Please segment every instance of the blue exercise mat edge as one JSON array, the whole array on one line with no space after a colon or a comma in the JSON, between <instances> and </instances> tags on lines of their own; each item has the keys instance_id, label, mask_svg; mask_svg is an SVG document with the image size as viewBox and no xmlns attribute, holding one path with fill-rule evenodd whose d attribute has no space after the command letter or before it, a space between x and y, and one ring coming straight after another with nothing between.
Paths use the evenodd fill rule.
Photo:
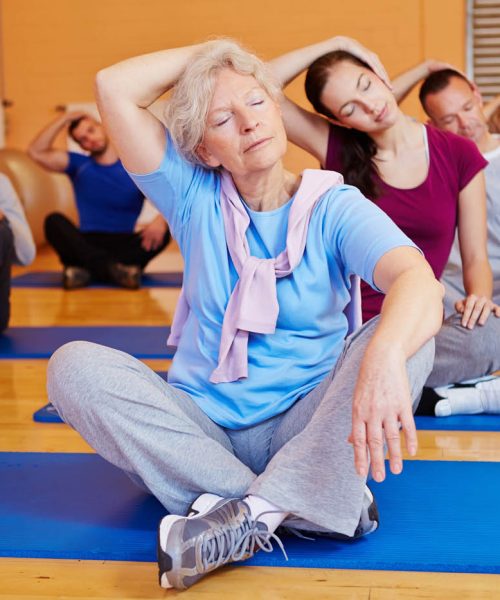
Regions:
<instances>
[{"instance_id":1,"label":"blue exercise mat edge","mask_svg":"<svg viewBox=\"0 0 500 600\"><path fill-rule=\"evenodd\" d=\"M148 326L94 326L60 327L9 327L0 337L0 359L44 359L49 358L57 348L70 341L88 341L111 347L128 353L138 358L151 359L171 359L175 352L175 348L167 345L166 341L170 331L170 327Z\"/></svg>"},{"instance_id":2,"label":"blue exercise mat edge","mask_svg":"<svg viewBox=\"0 0 500 600\"><path fill-rule=\"evenodd\" d=\"M62 288L62 271L30 271L11 278L11 286L14 288ZM141 282L141 286L146 288L161 287L168 287L181 288L183 280L183 272L147 272L142 275ZM112 288L112 284L100 283L92 283L88 288Z\"/></svg>"},{"instance_id":3,"label":"blue exercise mat edge","mask_svg":"<svg viewBox=\"0 0 500 600\"><path fill-rule=\"evenodd\" d=\"M475 462L407 461L402 475L389 477L383 484L372 484L381 514L381 527L376 533L352 542L318 539L314 542L287 537L284 544L290 559L287 563L278 548L271 554L260 552L245 565L317 568L492 573L500 573L500 546L497 542L500 531L500 524L489 516L500 490L500 464ZM94 454L0 453L0 473L3 491L0 497L0 555L30 558L64 558L106 560L154 561L157 524L165 512L159 503L136 487L123 473Z\"/></svg>"}]
</instances>

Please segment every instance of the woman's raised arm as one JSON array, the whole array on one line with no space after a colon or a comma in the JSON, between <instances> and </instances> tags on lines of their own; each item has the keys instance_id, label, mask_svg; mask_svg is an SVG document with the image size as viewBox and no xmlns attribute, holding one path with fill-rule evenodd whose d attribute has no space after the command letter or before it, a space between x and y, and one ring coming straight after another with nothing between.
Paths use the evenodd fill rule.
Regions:
<instances>
[{"instance_id":1,"label":"woman's raised arm","mask_svg":"<svg viewBox=\"0 0 500 600\"><path fill-rule=\"evenodd\" d=\"M151 172L159 166L164 156L166 140L164 126L147 108L176 83L189 60L204 45L194 45L187 47L175 48L131 58L99 71L96 78L96 98L103 122L114 144L125 167L130 171L138 174Z\"/></svg>"},{"instance_id":2,"label":"woman's raised arm","mask_svg":"<svg viewBox=\"0 0 500 600\"><path fill-rule=\"evenodd\" d=\"M390 85L388 76L377 55L369 50L353 39L341 36L337 36L318 43L289 52L270 61L268 65L271 71L281 86L285 87L316 60L325 54L339 50L346 51L367 63L386 84ZM284 97L282 105L283 117L287 133L288 139L314 156L324 165L326 157L329 129L328 121L315 113L303 109L289 99Z\"/></svg>"}]
</instances>

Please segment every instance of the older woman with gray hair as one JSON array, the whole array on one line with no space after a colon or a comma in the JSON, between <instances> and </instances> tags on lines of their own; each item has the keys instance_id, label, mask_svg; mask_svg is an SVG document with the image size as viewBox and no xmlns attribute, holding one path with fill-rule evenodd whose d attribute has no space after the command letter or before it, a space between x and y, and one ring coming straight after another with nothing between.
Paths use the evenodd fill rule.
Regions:
<instances>
[{"instance_id":1,"label":"older woman with gray hair","mask_svg":"<svg viewBox=\"0 0 500 600\"><path fill-rule=\"evenodd\" d=\"M378 528L378 512L366 480L370 464L375 481L384 480L384 443L388 448L392 473L402 472L399 428L404 430L409 454L416 453L417 443L412 411L434 359L431 339L442 323L442 289L418 249L382 212L334 172L307 169L300 177L283 168L286 140L279 104L279 92L260 61L235 43L225 40L157 52L127 60L97 74L97 99L106 126L131 177L167 219L185 261L184 283L170 338L178 347L166 382L145 365L122 352L83 342L68 344L56 352L49 365L48 394L60 413L102 456L143 484L170 512L159 526L160 585L185 589L218 566L250 557L258 548L270 552L279 524L337 538L361 536ZM344 313L356 288L353 276L359 276L387 294L382 314L348 337L348 319ZM169 131L147 108L172 87L168 117Z\"/></svg>"}]
</instances>

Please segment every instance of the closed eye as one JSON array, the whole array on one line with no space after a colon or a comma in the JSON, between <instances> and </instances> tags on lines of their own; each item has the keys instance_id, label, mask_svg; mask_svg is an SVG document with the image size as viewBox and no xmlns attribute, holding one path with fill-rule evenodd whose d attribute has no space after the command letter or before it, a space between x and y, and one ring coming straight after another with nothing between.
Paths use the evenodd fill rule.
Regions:
<instances>
[{"instance_id":1,"label":"closed eye","mask_svg":"<svg viewBox=\"0 0 500 600\"><path fill-rule=\"evenodd\" d=\"M344 117L349 117L353 115L355 108L355 106L353 105L349 105L345 107L344 107L342 111L341 112L341 116Z\"/></svg>"},{"instance_id":2,"label":"closed eye","mask_svg":"<svg viewBox=\"0 0 500 600\"><path fill-rule=\"evenodd\" d=\"M215 122L215 127L220 127L229 121L231 117L229 116L226 117Z\"/></svg>"}]
</instances>

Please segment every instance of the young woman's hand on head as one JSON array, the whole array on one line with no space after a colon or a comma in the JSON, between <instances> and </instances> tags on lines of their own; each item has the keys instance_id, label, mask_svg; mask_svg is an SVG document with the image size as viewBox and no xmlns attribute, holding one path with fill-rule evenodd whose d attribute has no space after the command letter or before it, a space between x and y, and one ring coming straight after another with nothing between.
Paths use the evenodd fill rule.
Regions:
<instances>
[{"instance_id":1,"label":"young woman's hand on head","mask_svg":"<svg viewBox=\"0 0 500 600\"><path fill-rule=\"evenodd\" d=\"M392 86L389 76L377 54L365 47L356 40L348 37L338 36L334 38L335 50L343 50L353 55L368 64L379 78L392 90Z\"/></svg>"}]
</instances>

